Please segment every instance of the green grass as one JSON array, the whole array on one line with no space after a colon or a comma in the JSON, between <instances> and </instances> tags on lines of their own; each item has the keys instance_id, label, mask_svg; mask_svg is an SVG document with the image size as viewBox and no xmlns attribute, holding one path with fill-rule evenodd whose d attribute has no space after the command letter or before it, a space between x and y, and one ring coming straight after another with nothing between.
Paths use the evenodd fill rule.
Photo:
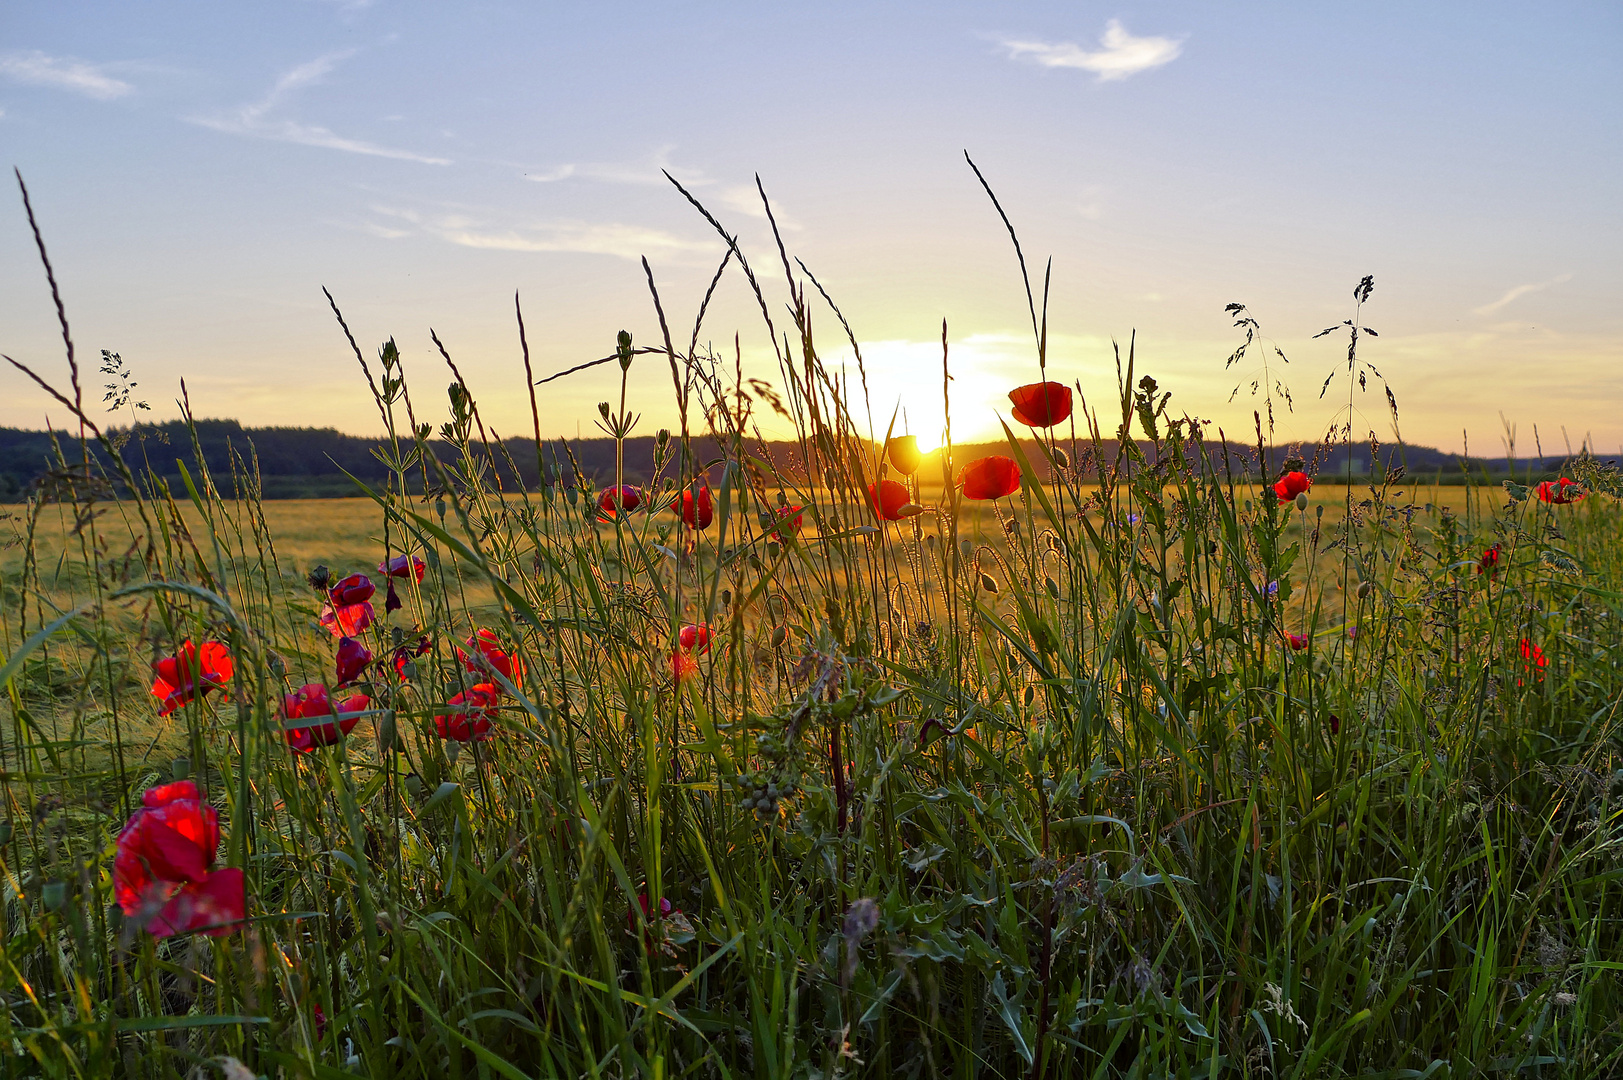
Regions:
<instances>
[{"instance_id":1,"label":"green grass","mask_svg":"<svg viewBox=\"0 0 1623 1080\"><path fill-rule=\"evenodd\" d=\"M753 467L735 395L704 357L674 349L627 358L674 374L685 418L708 417L730 453L712 472L717 520L697 535L666 509L603 524L571 490L489 491L474 397L453 392L444 431L465 451L428 504L407 495L432 405L410 401L388 345L368 373L391 431L396 480L358 500L297 504L225 499L195 464L190 492L128 476L137 498L93 501L94 483L19 509L3 566L9 729L3 733L5 940L0 969L6 1076L217 1076L231 1058L255 1075L412 1077L1605 1076L1623 1067L1619 957L1623 534L1616 473L1578 461L1591 497L1557 508L1510 489L1324 488L1304 512L1258 496L1258 478L1213 471L1199 426L1178 420L1126 360L1118 416L1091 412L1041 453L1079 462L1099 430L1141 438L1100 475L1070 471L988 509L932 482L921 517L878 524L862 495L880 467L823 370L797 293L798 350L781 358L779 389L814 467L792 476ZM246 870L251 923L230 937L151 939L111 903L113 839L144 788L188 774L221 810L221 863ZM276 707L285 689L331 676L332 640L316 627L311 564L359 572L404 549L429 560L426 580L364 636L378 655L422 632L434 642L408 681L383 664L369 677L374 713L337 747L297 756L285 744ZM476 624L493 628L524 659L491 741L460 746L437 737L431 716L469 680L452 649ZM227 641L238 663L229 692L158 720L147 665L186 638ZM673 683L669 652L690 621L721 631L695 679ZM809 507L803 536L783 543L765 531L780 498ZM664 474L680 482L693 468L681 431L666 443ZM1497 540L1506 554L1495 576L1474 572L1482 549ZM670 900L670 917L643 919L639 895ZM1540 674L1523 667L1524 638L1550 658Z\"/></svg>"}]
</instances>

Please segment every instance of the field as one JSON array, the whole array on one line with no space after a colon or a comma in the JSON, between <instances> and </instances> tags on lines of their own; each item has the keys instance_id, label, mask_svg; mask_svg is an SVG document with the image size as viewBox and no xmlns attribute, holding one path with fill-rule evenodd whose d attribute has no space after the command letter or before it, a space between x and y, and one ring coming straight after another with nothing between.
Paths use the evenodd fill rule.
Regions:
<instances>
[{"instance_id":1,"label":"field","mask_svg":"<svg viewBox=\"0 0 1623 1080\"><path fill-rule=\"evenodd\" d=\"M191 470L185 491L120 468L104 478L73 469L4 522L4 917L1 1030L7 1076L795 1077L1607 1076L1623 1070L1620 897L1623 886L1623 490L1615 469L1585 456L1568 463L1577 485L1426 488L1387 473L1367 487L1310 487L1301 462L1254 460L1241 475L1215 467L1201 431L1125 358L1118 415L1073 414L1069 389L1049 381L1005 454L913 476L907 455L861 437L816 354L805 289L794 292L798 351L779 357L785 407L817 467L807 476L772 474L751 457L740 393L690 350L620 346L620 367L670 368L682 426L661 438L662 477L632 495L602 475L506 495L489 490L475 387L452 387L440 432L462 455L444 466L410 424L391 342L360 360L391 430L393 481L358 499L286 502L220 496L254 484ZM729 453L707 470L691 461L687 426L702 417ZM631 419L605 406L604 424L624 438Z\"/></svg>"}]
</instances>

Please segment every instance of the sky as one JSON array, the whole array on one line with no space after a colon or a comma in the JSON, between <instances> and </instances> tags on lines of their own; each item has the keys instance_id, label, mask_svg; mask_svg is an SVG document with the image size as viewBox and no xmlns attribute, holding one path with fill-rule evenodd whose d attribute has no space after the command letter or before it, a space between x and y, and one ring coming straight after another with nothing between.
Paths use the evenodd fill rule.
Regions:
<instances>
[{"instance_id":1,"label":"sky","mask_svg":"<svg viewBox=\"0 0 1623 1080\"><path fill-rule=\"evenodd\" d=\"M969 151L1013 221L1035 278L1052 257L1048 372L1107 410L1115 394L1112 343L1136 340L1136 365L1174 393L1171 407L1249 436L1261 360L1223 366L1242 336L1224 306L1242 302L1289 361L1269 366L1294 403L1276 408L1276 441L1314 440L1351 408L1356 433L1394 437L1383 394L1320 384L1345 358L1345 338L1313 335L1354 315L1353 286L1373 274L1361 355L1384 375L1398 401L1404 440L1497 456L1512 429L1520 452L1623 448L1623 5L1596 3L684 3L151 2L142 4L61 2L0 9L0 157L24 176L58 276L93 404L101 397L100 350L120 353L156 419L174 416L183 378L196 416L377 433L378 411L321 290L329 288L369 357L392 335L402 350L420 418L444 419L449 374L429 336L437 332L499 434L532 430L512 303L521 298L537 378L610 353L619 329L652 346L661 336L640 259L647 257L675 336L684 344L725 245L661 172L670 172L741 241L781 333L789 294L754 180L766 188L786 246L831 293L863 347L871 410L881 433L893 413L928 446L940 441L942 320L948 325L954 439L995 436L1009 389L1039 377L1025 294L1008 236L963 156ZM19 196L0 196L0 350L65 383L62 341ZM752 377L780 383L769 335L744 277L728 270L698 340ZM597 403L620 393L612 364L540 388L542 435L593 435ZM669 367L647 356L634 363L626 389L642 435L674 420ZM0 375L0 426L64 425L63 409L7 365ZM820 352L837 366L850 352L830 311L813 308Z\"/></svg>"}]
</instances>

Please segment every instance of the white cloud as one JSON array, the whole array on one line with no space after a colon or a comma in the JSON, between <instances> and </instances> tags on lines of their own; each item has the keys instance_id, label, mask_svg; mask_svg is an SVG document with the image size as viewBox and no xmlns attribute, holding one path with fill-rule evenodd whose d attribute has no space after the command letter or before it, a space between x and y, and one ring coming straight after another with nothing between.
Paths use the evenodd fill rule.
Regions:
<instances>
[{"instance_id":1,"label":"white cloud","mask_svg":"<svg viewBox=\"0 0 1623 1080\"><path fill-rule=\"evenodd\" d=\"M667 183L663 173L668 172L686 186L700 186L710 183L701 171L676 166L669 159L674 146L660 147L647 161L628 163L566 163L547 169L526 173L525 178L533 182L552 183L570 179L580 179L619 184L650 185L663 185Z\"/></svg>"},{"instance_id":2,"label":"white cloud","mask_svg":"<svg viewBox=\"0 0 1623 1080\"><path fill-rule=\"evenodd\" d=\"M1118 21L1112 18L1100 40L1101 49L1093 52L1071 42L1052 43L1006 39L1001 42L1011 59L1030 61L1044 67L1081 69L1095 73L1101 82L1120 80L1137 73L1167 64L1181 55L1182 41L1164 37L1134 37Z\"/></svg>"},{"instance_id":3,"label":"white cloud","mask_svg":"<svg viewBox=\"0 0 1623 1080\"><path fill-rule=\"evenodd\" d=\"M635 261L644 256L670 261L684 261L685 256L716 251L716 242L689 240L658 229L620 223L597 223L575 220L557 220L513 227L490 223L463 212L429 214L413 209L374 205L371 212L411 225L422 232L458 246L482 250L540 253L571 253L608 255ZM360 227L380 237L391 239L411 234L409 229L368 223Z\"/></svg>"},{"instance_id":4,"label":"white cloud","mask_svg":"<svg viewBox=\"0 0 1623 1080\"><path fill-rule=\"evenodd\" d=\"M1545 290L1553 286L1567 282L1574 276L1570 273L1566 273L1549 280L1542 282L1521 284L1508 289L1498 300L1474 309L1474 313L1480 315L1492 315L1522 296Z\"/></svg>"},{"instance_id":5,"label":"white cloud","mask_svg":"<svg viewBox=\"0 0 1623 1080\"><path fill-rule=\"evenodd\" d=\"M562 252L610 255L635 261L644 256L665 258L714 249L715 244L689 241L660 230L626 224L565 221L521 230L481 231L471 228L446 228L435 230L444 240L461 246L479 249L525 252Z\"/></svg>"},{"instance_id":6,"label":"white cloud","mask_svg":"<svg viewBox=\"0 0 1623 1080\"><path fill-rule=\"evenodd\" d=\"M324 126L303 123L289 119L275 119L270 116L293 92L320 82L344 60L355 54L354 49L324 55L290 70L280 76L264 98L223 114L190 118L190 122L222 132L366 155L436 165L449 165L450 159L380 145L339 135Z\"/></svg>"},{"instance_id":7,"label":"white cloud","mask_svg":"<svg viewBox=\"0 0 1623 1080\"><path fill-rule=\"evenodd\" d=\"M66 90L99 100L111 100L131 93L134 88L128 83L106 74L96 66L84 61L67 57L53 57L37 50L27 53L12 53L0 58L0 73L17 82Z\"/></svg>"}]
</instances>

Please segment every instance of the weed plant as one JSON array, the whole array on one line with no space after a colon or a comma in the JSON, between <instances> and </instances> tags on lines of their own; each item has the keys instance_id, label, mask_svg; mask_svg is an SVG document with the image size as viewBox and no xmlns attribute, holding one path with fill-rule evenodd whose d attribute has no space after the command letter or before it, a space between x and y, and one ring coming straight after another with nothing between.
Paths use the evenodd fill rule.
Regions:
<instances>
[{"instance_id":1,"label":"weed plant","mask_svg":"<svg viewBox=\"0 0 1623 1080\"><path fill-rule=\"evenodd\" d=\"M378 561L415 554L427 567L358 638L375 655L349 735L305 754L291 749L281 697L302 684L336 682L318 583L372 566L294 566L267 526L250 455L224 484L194 457L180 491L120 456L85 407L65 314L69 386L51 392L83 425L17 523L24 556L5 584L3 904L0 1040L5 1076L828 1077L1607 1076L1621 1070L1623 566L1616 473L1587 458L1574 464L1588 497L1556 506L1516 484L1475 494L1463 512L1422 504L1394 469L1326 519L1271 494L1281 463L1237 460L1220 432L1178 414L1128 346L1113 398L1007 446L1023 480L1016 495L974 506L957 485L949 427L937 499L894 464L859 392L822 358L812 324L825 308L862 354L824 288L778 244L786 296L761 278L708 212L728 249L709 292L731 271L754 295L778 368L770 387L699 346L707 292L684 342L644 263L663 338L643 347L623 334L603 364L671 380L681 428L659 434L659 475L630 501L597 498L624 478L549 475L538 491L502 491L475 393L454 371L439 435L458 450L449 464L426 449L435 432L392 340L372 360L349 338L386 430L391 483L369 488ZM113 901L115 839L148 788L194 780L220 814L220 863L246 873L247 922L225 934L160 937ZM148 665L189 641L225 643L236 665L228 685L156 721ZM492 738L458 743L439 734L479 684L494 684ZM800 457L787 468L762 451L756 408L794 427ZM895 521L877 519L868 489L890 479L915 499ZM481 627L516 660L503 671L457 651ZM1046 377L1046 278L1040 297L1027 281L1039 373ZM28 542L55 514L70 542L45 564ZM637 426L622 397L599 417L616 440ZM726 448L719 461L693 459L698 433ZM950 388L950 336L943 325L941 389ZM98 439L112 471L86 466ZM955 416L997 403L950 401Z\"/></svg>"}]
</instances>

